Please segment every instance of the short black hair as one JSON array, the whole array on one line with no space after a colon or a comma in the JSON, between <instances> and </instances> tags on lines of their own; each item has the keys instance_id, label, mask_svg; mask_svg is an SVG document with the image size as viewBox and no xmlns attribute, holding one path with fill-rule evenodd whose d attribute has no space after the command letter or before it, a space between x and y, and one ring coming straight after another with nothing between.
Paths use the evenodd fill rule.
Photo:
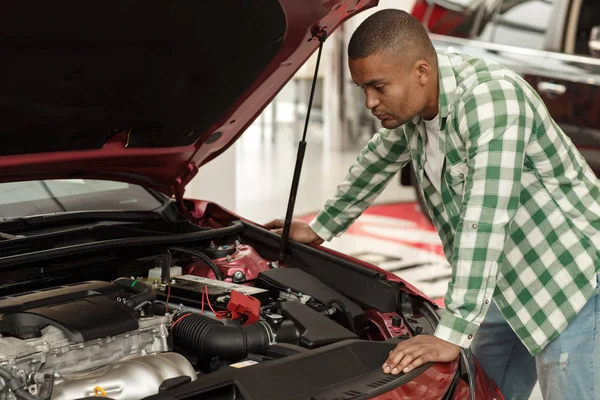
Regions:
<instances>
[{"instance_id":1,"label":"short black hair","mask_svg":"<svg viewBox=\"0 0 600 400\"><path fill-rule=\"evenodd\" d=\"M428 34L423 25L413 16L405 11L397 9L385 9L375 13L362 22L353 34L348 45L348 56L350 60L354 60L370 56L383 51L407 55L411 54L415 59L422 58L434 63L436 62L436 53Z\"/></svg>"}]
</instances>

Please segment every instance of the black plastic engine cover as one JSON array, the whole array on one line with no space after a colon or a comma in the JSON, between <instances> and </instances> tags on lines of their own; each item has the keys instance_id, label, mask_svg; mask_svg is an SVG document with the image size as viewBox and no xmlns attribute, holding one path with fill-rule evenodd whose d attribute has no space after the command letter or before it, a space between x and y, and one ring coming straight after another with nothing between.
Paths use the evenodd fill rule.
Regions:
<instances>
[{"instance_id":1,"label":"black plastic engine cover","mask_svg":"<svg viewBox=\"0 0 600 400\"><path fill-rule=\"evenodd\" d=\"M13 296L0 298L0 329L2 333L26 339L40 335L40 330L49 325L55 326L65 332L69 340L79 343L100 338L122 334L139 328L138 320L133 310L123 304L116 301L117 297L126 294L124 290L118 286L108 282L90 281L84 283L25 293Z\"/></svg>"},{"instance_id":2,"label":"black plastic engine cover","mask_svg":"<svg viewBox=\"0 0 600 400\"><path fill-rule=\"evenodd\" d=\"M351 316L358 333L367 327L368 320L366 314L362 308L351 300L333 289L315 277L300 269L296 268L279 268L260 272L258 277L258 281L272 287L276 287L282 290L290 289L295 292L300 292L307 295L324 304L334 300L344 305Z\"/></svg>"},{"instance_id":3,"label":"black plastic engine cover","mask_svg":"<svg viewBox=\"0 0 600 400\"><path fill-rule=\"evenodd\" d=\"M224 368L178 388L146 398L145 400L198 400L202 399L221 400L364 400L373 398L409 382L431 367L432 363L425 364L405 374L391 375L383 373L381 366L389 353L401 341L397 338L382 342L359 340L347 340L275 360L264 362L244 368ZM413 398L419 398L419 383L416 383L417 391Z\"/></svg>"},{"instance_id":4,"label":"black plastic engine cover","mask_svg":"<svg viewBox=\"0 0 600 400\"><path fill-rule=\"evenodd\" d=\"M291 301L286 301L281 304L281 308L283 316L293 321L300 332L300 344L311 349L348 339L358 339L357 335L316 311L299 302Z\"/></svg>"}]
</instances>

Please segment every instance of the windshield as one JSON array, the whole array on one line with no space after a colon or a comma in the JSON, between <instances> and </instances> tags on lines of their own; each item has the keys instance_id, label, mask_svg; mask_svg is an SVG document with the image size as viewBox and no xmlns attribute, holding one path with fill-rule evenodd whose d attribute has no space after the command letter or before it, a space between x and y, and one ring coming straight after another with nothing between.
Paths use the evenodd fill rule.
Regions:
<instances>
[{"instance_id":1,"label":"windshield","mask_svg":"<svg viewBox=\"0 0 600 400\"><path fill-rule=\"evenodd\" d=\"M71 179L69 180L45 180L3 183L0 184L0 217L23 217L46 214L85 211L151 211L158 208L163 204L153 195L143 187L121 182L81 179Z\"/></svg>"}]
</instances>

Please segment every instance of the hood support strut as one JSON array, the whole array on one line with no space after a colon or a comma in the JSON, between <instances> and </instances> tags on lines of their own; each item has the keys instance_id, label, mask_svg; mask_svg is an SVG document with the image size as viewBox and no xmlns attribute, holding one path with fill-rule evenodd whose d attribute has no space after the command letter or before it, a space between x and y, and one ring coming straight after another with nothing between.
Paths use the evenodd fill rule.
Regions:
<instances>
[{"instance_id":1,"label":"hood support strut","mask_svg":"<svg viewBox=\"0 0 600 400\"><path fill-rule=\"evenodd\" d=\"M327 37L327 32L322 29L313 34L320 42L314 75L309 99L303 134L302 138L298 145L298 149L294 172L287 209L282 236L281 244L279 252L279 262L283 262L285 257L286 252L289 241L290 230L293 214L301 173L306 147L306 138L309 121L316 85L320 61L322 53L323 45Z\"/></svg>"}]
</instances>

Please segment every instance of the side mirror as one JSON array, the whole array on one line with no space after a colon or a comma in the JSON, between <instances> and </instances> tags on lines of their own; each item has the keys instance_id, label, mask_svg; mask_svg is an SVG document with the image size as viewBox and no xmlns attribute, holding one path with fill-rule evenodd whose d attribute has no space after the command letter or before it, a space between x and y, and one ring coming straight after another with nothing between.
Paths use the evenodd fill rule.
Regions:
<instances>
[{"instance_id":1,"label":"side mirror","mask_svg":"<svg viewBox=\"0 0 600 400\"><path fill-rule=\"evenodd\" d=\"M594 27L593 27L590 33L589 43L589 47L590 53L593 57L600 58L600 26L596 26Z\"/></svg>"}]
</instances>

